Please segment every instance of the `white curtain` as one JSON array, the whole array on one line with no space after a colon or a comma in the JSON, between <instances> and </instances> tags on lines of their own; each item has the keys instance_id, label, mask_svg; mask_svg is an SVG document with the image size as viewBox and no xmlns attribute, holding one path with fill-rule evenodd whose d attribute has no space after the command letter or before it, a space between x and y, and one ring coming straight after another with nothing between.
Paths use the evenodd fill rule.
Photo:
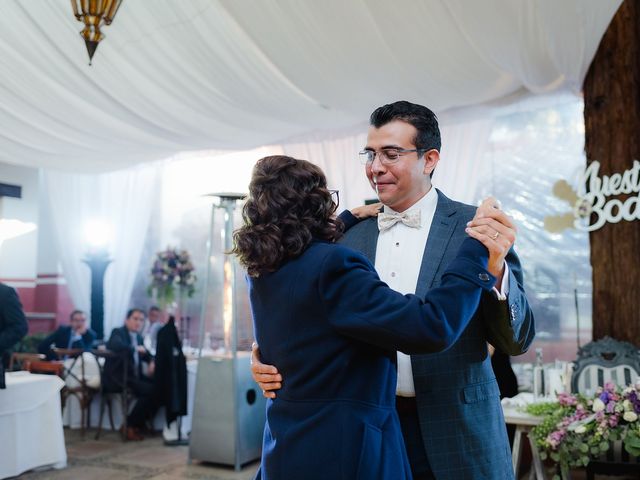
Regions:
<instances>
[{"instance_id":1,"label":"white curtain","mask_svg":"<svg viewBox=\"0 0 640 480\"><path fill-rule=\"evenodd\" d=\"M98 221L105 225L109 232L108 253L113 260L106 272L104 286L105 312L104 323L104 333L107 338L112 328L119 326L123 323L130 299L148 226L153 202L160 200L154 196L157 175L155 166L146 166L100 175L69 174L46 170L43 175L48 203L47 214L51 216L59 256L70 293L75 307L90 313L90 270L83 261L88 249L85 237L85 228L89 222Z\"/></svg>"},{"instance_id":2,"label":"white curtain","mask_svg":"<svg viewBox=\"0 0 640 480\"><path fill-rule=\"evenodd\" d=\"M290 143L291 137L333 130L344 131L362 122L376 106L403 98L428 106L437 112L495 101L521 91L539 94L563 89L578 92L601 38L622 0L413 0L375 1L153 0L153 8L144 0L125 0L96 53L92 66L88 68L85 47L77 32L83 27L72 15L69 2L44 0L2 0L0 8L0 162L86 172L116 170L140 162L169 157L180 151L221 149L240 150L264 145Z\"/></svg>"},{"instance_id":3,"label":"white curtain","mask_svg":"<svg viewBox=\"0 0 640 480\"><path fill-rule=\"evenodd\" d=\"M478 185L482 172L488 167L485 155L493 124L493 117L489 115L484 118L469 120L441 126L442 147L441 152L441 159L434 173L433 184L449 197L455 200L475 205L479 199L477 197Z\"/></svg>"},{"instance_id":4,"label":"white curtain","mask_svg":"<svg viewBox=\"0 0 640 480\"><path fill-rule=\"evenodd\" d=\"M366 144L366 127L362 127L363 134L327 139L316 139L312 137L300 142L283 144L281 146L283 154L310 161L321 167L326 174L329 188L339 190L340 200L340 211L344 208L351 208L363 204L365 199L376 198L375 193L370 187L365 175L365 168L360 162L358 153Z\"/></svg>"}]
</instances>

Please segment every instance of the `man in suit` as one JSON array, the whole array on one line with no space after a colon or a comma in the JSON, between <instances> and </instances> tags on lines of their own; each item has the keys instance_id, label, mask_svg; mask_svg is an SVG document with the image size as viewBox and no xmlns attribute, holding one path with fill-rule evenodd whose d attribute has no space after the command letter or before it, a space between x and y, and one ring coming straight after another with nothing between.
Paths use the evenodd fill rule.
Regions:
<instances>
[{"instance_id":1,"label":"man in suit","mask_svg":"<svg viewBox=\"0 0 640 480\"><path fill-rule=\"evenodd\" d=\"M440 353L407 356L398 352L398 380L396 404L414 479L460 480L465 479L513 479L510 451L496 383L487 349L487 342L511 355L524 354L534 337L533 316L525 295L520 263L512 247L516 237L515 228L507 216L497 209L474 216L475 207L451 200L431 185L431 177L440 159L440 134L436 116L426 107L402 101L380 107L372 113L366 146L361 155L369 181L384 206L384 212L377 217L364 220L347 230L342 243L362 252L373 262L382 280L401 293L415 293L423 298L428 289L439 285L441 276L455 255L464 238L478 232L491 237L489 270L498 279L493 292L484 294L479 309L458 341L449 349ZM261 365L256 350L253 360L254 377L268 397L281 386L282 378L273 367Z\"/></svg>"},{"instance_id":2,"label":"man in suit","mask_svg":"<svg viewBox=\"0 0 640 480\"><path fill-rule=\"evenodd\" d=\"M156 348L158 331L167 323L167 319L162 317L162 313L159 307L155 306L151 306L148 311L147 318L147 322L144 327L142 332L143 340L149 338L148 344L153 352Z\"/></svg>"},{"instance_id":3,"label":"man in suit","mask_svg":"<svg viewBox=\"0 0 640 480\"><path fill-rule=\"evenodd\" d=\"M126 355L127 375L127 387L131 389L137 399L135 406L127 418L127 428L126 435L129 440L143 440L142 431L146 425L146 421L153 418L158 408L158 404L154 389L153 380L149 377L153 376L155 365L151 355L144 346L142 337L140 333L144 323L145 315L141 309L134 308L128 311L124 326L114 329L106 345L108 350L122 355L118 358L107 358L104 368L105 386L106 391L122 391L125 364L124 359ZM143 361L148 363L147 376L143 372Z\"/></svg>"},{"instance_id":4,"label":"man in suit","mask_svg":"<svg viewBox=\"0 0 640 480\"><path fill-rule=\"evenodd\" d=\"M4 284L0 283L0 388L5 388L4 371L4 367L7 362L8 351L11 347L25 336L28 330L27 322L19 299L14 289Z\"/></svg>"},{"instance_id":5,"label":"man in suit","mask_svg":"<svg viewBox=\"0 0 640 480\"><path fill-rule=\"evenodd\" d=\"M45 354L48 360L58 359L52 349L53 347L63 349L82 349L86 351L90 350L96 338L95 332L87 327L87 319L85 313L80 310L74 310L70 315L69 326L61 325L58 329L48 336L39 344L38 349L39 353Z\"/></svg>"}]
</instances>

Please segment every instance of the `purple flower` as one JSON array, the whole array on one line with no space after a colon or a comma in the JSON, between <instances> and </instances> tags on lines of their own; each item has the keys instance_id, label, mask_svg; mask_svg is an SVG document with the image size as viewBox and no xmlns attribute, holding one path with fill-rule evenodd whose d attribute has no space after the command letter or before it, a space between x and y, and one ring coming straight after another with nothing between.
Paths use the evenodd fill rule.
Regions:
<instances>
[{"instance_id":1,"label":"purple flower","mask_svg":"<svg viewBox=\"0 0 640 480\"><path fill-rule=\"evenodd\" d=\"M566 430L562 429L561 429L551 433L547 438L547 441L552 448L555 449L562 441L566 434Z\"/></svg>"},{"instance_id":2,"label":"purple flower","mask_svg":"<svg viewBox=\"0 0 640 480\"><path fill-rule=\"evenodd\" d=\"M573 395L563 392L558 394L558 400L561 406L572 406L577 404L577 398Z\"/></svg>"}]
</instances>

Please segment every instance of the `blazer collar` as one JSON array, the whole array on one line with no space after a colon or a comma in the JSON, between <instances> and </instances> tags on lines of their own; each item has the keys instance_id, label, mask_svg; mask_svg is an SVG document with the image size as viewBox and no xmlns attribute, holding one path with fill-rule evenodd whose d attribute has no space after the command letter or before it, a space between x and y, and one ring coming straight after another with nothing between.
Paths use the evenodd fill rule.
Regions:
<instances>
[{"instance_id":1,"label":"blazer collar","mask_svg":"<svg viewBox=\"0 0 640 480\"><path fill-rule=\"evenodd\" d=\"M456 204L447 197L440 191L436 189L438 196L438 202L423 255L421 268L419 274L416 289L416 294L423 299L427 292L433 285L434 279L442 261L453 233L458 222Z\"/></svg>"}]
</instances>

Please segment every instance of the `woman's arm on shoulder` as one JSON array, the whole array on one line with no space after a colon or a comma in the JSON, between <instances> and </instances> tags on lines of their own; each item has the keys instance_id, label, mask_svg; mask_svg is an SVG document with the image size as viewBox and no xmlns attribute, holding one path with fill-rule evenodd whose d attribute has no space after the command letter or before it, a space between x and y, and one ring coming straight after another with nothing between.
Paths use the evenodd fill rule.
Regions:
<instances>
[{"instance_id":1,"label":"woman's arm on shoulder","mask_svg":"<svg viewBox=\"0 0 640 480\"><path fill-rule=\"evenodd\" d=\"M382 203L378 202L373 204L356 207L350 210L343 210L338 217L343 223L345 227L344 231L348 230L364 219L377 216L382 207Z\"/></svg>"}]
</instances>

